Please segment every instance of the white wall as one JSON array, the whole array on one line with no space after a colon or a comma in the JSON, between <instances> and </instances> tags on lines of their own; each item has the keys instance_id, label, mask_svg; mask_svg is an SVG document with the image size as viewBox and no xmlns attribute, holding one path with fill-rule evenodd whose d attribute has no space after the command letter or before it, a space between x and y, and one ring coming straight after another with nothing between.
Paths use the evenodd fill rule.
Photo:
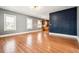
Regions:
<instances>
[{"instance_id":1,"label":"white wall","mask_svg":"<svg viewBox=\"0 0 79 59\"><path fill-rule=\"evenodd\" d=\"M77 34L79 37L79 6L77 9Z\"/></svg>"},{"instance_id":2,"label":"white wall","mask_svg":"<svg viewBox=\"0 0 79 59\"><path fill-rule=\"evenodd\" d=\"M79 6L77 9L77 36L79 37ZM78 42L79 40L79 39L78 37Z\"/></svg>"}]
</instances>

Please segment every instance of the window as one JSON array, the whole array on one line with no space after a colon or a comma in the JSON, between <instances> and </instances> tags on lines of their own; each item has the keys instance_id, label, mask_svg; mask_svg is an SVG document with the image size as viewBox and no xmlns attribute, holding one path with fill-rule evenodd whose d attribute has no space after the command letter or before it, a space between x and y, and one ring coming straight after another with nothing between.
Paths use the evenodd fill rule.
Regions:
<instances>
[{"instance_id":1,"label":"window","mask_svg":"<svg viewBox=\"0 0 79 59\"><path fill-rule=\"evenodd\" d=\"M4 31L16 30L16 16L8 14L4 14Z\"/></svg>"},{"instance_id":2,"label":"window","mask_svg":"<svg viewBox=\"0 0 79 59\"><path fill-rule=\"evenodd\" d=\"M37 23L38 24L37 27L40 28L42 27L42 23L39 19Z\"/></svg>"},{"instance_id":3,"label":"window","mask_svg":"<svg viewBox=\"0 0 79 59\"><path fill-rule=\"evenodd\" d=\"M31 18L27 18L27 19L26 23L27 21L26 26L27 24L27 29L32 29L32 19Z\"/></svg>"}]
</instances>

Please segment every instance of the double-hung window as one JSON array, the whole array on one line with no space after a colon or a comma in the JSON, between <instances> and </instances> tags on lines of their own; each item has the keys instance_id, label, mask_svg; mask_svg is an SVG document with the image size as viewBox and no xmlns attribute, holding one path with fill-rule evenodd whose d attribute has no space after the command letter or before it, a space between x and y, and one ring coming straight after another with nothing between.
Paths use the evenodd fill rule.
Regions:
<instances>
[{"instance_id":1,"label":"double-hung window","mask_svg":"<svg viewBox=\"0 0 79 59\"><path fill-rule=\"evenodd\" d=\"M38 23L37 27L40 28L42 27L42 23L39 19L37 22L37 25Z\"/></svg>"},{"instance_id":2,"label":"double-hung window","mask_svg":"<svg viewBox=\"0 0 79 59\"><path fill-rule=\"evenodd\" d=\"M25 19L28 21L26 21L27 29L32 29L32 19L30 18Z\"/></svg>"},{"instance_id":3,"label":"double-hung window","mask_svg":"<svg viewBox=\"0 0 79 59\"><path fill-rule=\"evenodd\" d=\"M5 14L4 15L4 31L9 31L16 30L16 16L15 15Z\"/></svg>"}]
</instances>

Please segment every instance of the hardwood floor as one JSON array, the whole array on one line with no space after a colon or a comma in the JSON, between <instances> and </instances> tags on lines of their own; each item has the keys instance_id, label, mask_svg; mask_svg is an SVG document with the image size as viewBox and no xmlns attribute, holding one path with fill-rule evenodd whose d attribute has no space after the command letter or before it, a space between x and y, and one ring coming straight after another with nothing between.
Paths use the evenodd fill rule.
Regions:
<instances>
[{"instance_id":1,"label":"hardwood floor","mask_svg":"<svg viewBox=\"0 0 79 59\"><path fill-rule=\"evenodd\" d=\"M75 52L79 52L78 43L76 39L72 38L73 39L69 38L54 36L47 35L49 34L46 32L35 32L33 33L23 34L21 35L13 36L2 38L0 38L0 52L3 53L15 53L13 52L20 53L68 53Z\"/></svg>"}]
</instances>

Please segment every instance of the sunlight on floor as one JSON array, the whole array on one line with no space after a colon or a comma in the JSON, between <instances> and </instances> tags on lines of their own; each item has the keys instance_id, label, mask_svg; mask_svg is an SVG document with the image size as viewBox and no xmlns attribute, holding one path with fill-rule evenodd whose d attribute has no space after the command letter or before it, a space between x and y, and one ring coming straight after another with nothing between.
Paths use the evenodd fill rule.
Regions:
<instances>
[{"instance_id":1,"label":"sunlight on floor","mask_svg":"<svg viewBox=\"0 0 79 59\"><path fill-rule=\"evenodd\" d=\"M11 41L7 41L4 46L4 52L8 52L6 53L11 52L15 52L16 48L16 44L15 40L11 39L9 40Z\"/></svg>"}]
</instances>

